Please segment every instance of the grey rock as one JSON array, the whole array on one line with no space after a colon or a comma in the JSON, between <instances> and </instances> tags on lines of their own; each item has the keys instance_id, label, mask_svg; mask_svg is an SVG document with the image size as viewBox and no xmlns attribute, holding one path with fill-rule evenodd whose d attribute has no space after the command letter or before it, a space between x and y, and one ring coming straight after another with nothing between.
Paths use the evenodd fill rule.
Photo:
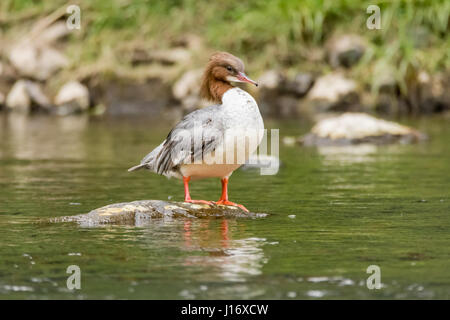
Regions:
<instances>
[{"instance_id":1,"label":"grey rock","mask_svg":"<svg viewBox=\"0 0 450 320\"><path fill-rule=\"evenodd\" d=\"M300 98L306 95L312 86L314 82L314 78L311 74L307 73L299 73L291 80L287 80L282 81L281 88L283 92L288 93Z\"/></svg>"},{"instance_id":2,"label":"grey rock","mask_svg":"<svg viewBox=\"0 0 450 320\"><path fill-rule=\"evenodd\" d=\"M262 74L258 79L258 84L261 90L262 89L272 89L270 90L278 89L284 79L284 76L279 72L275 70L270 70Z\"/></svg>"},{"instance_id":3,"label":"grey rock","mask_svg":"<svg viewBox=\"0 0 450 320\"><path fill-rule=\"evenodd\" d=\"M281 111L279 107L280 103L279 97L280 95L280 89L281 85L285 78L282 73L275 70L270 70L261 75L258 79L258 103L261 113L265 116L277 117L281 115ZM289 109L291 105L283 109Z\"/></svg>"},{"instance_id":4,"label":"grey rock","mask_svg":"<svg viewBox=\"0 0 450 320\"><path fill-rule=\"evenodd\" d=\"M44 43L48 45L54 44L57 41L69 35L71 31L67 26L65 22L61 21L59 22L54 23L43 30L39 35L35 41L37 41L40 43Z\"/></svg>"},{"instance_id":5,"label":"grey rock","mask_svg":"<svg viewBox=\"0 0 450 320\"><path fill-rule=\"evenodd\" d=\"M176 81L172 87L172 92L174 97L179 101L183 108L184 112L190 112L201 107L209 105L203 101L200 96L200 87L202 79L203 69L195 69L197 70L192 70L185 73Z\"/></svg>"},{"instance_id":6,"label":"grey rock","mask_svg":"<svg viewBox=\"0 0 450 320\"><path fill-rule=\"evenodd\" d=\"M31 98L28 92L26 82L25 80L18 80L13 86L8 94L6 98L6 106L11 110L20 112L25 113L29 113L31 110Z\"/></svg>"},{"instance_id":7,"label":"grey rock","mask_svg":"<svg viewBox=\"0 0 450 320\"><path fill-rule=\"evenodd\" d=\"M197 69L195 70L191 70L184 73L173 85L172 90L174 97L180 100L186 97L193 95L198 95L199 93L201 81L203 70L201 69Z\"/></svg>"},{"instance_id":8,"label":"grey rock","mask_svg":"<svg viewBox=\"0 0 450 320\"><path fill-rule=\"evenodd\" d=\"M13 86L8 95L6 99L6 103L7 107L13 110L25 113L29 113L33 105L36 105L40 107L45 109L49 109L51 105L50 101L42 90L39 84L32 81L26 80L18 80Z\"/></svg>"},{"instance_id":9,"label":"grey rock","mask_svg":"<svg viewBox=\"0 0 450 320\"><path fill-rule=\"evenodd\" d=\"M62 86L55 98L55 104L57 105L57 109L56 114L63 115L84 111L88 109L90 104L90 97L88 88L79 82L77 81L70 81Z\"/></svg>"},{"instance_id":10,"label":"grey rock","mask_svg":"<svg viewBox=\"0 0 450 320\"><path fill-rule=\"evenodd\" d=\"M26 87L29 95L33 103L40 107L44 109L48 109L51 107L51 103L49 99L43 91L40 85L34 82L30 81L26 81Z\"/></svg>"},{"instance_id":11,"label":"grey rock","mask_svg":"<svg viewBox=\"0 0 450 320\"><path fill-rule=\"evenodd\" d=\"M413 143L426 139L426 135L423 134L414 129L393 122L375 118L367 114L359 113L352 113L348 112L336 117L327 118L320 121L312 128L311 132L303 137L300 142L308 146L344 145L363 144Z\"/></svg>"},{"instance_id":12,"label":"grey rock","mask_svg":"<svg viewBox=\"0 0 450 320\"><path fill-rule=\"evenodd\" d=\"M359 101L358 87L356 81L347 78L343 75L341 73L335 72L317 78L313 86L306 96L306 103L308 103L314 111L319 111L321 112L333 110L348 110L353 104L357 104Z\"/></svg>"},{"instance_id":13,"label":"grey rock","mask_svg":"<svg viewBox=\"0 0 450 320\"><path fill-rule=\"evenodd\" d=\"M198 218L218 218L222 217L233 218L259 218L266 217L268 214L256 213L248 213L237 207L200 204L194 204L182 202L155 200L141 200L132 202L112 204L93 210L90 213L71 216L60 217L51 219L50 222L75 222L85 226L93 226L107 224L115 224L142 225L150 222L155 219Z\"/></svg>"},{"instance_id":14,"label":"grey rock","mask_svg":"<svg viewBox=\"0 0 450 320\"><path fill-rule=\"evenodd\" d=\"M328 41L325 46L326 47L327 57L329 62L332 67L336 68L340 66L349 67L353 65L358 62L363 55L365 51L367 46L365 40L361 37L357 35L349 34L344 35L336 36Z\"/></svg>"},{"instance_id":15,"label":"grey rock","mask_svg":"<svg viewBox=\"0 0 450 320\"><path fill-rule=\"evenodd\" d=\"M20 75L33 78L39 80L46 80L52 76L56 72L60 69L67 66L68 62L67 58L57 50L49 46L32 42L22 42L13 47L9 54L9 59L11 63Z\"/></svg>"},{"instance_id":16,"label":"grey rock","mask_svg":"<svg viewBox=\"0 0 450 320\"><path fill-rule=\"evenodd\" d=\"M145 115L152 116L158 116L166 114L168 111L177 109L172 106L178 105L172 94L171 87L165 82L158 78L150 78L145 83L126 81L129 79L114 80L107 82L103 82L89 86L91 95L96 103L102 103L107 106L105 113L108 116L141 116Z\"/></svg>"}]
</instances>

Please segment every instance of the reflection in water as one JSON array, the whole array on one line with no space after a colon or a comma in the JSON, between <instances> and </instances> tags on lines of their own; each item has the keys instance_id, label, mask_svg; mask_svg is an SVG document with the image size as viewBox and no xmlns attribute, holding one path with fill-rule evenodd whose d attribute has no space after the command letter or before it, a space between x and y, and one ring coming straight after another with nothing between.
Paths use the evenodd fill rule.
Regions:
<instances>
[{"instance_id":1,"label":"reflection in water","mask_svg":"<svg viewBox=\"0 0 450 320\"><path fill-rule=\"evenodd\" d=\"M199 269L203 270L199 276L202 281L215 281L219 279L232 282L245 282L250 277L262 274L262 266L267 262L262 247L266 242L265 238L246 237L244 226L234 219L225 219L221 220L213 219L178 220L174 219L159 219L139 225L144 228L146 242L150 245L149 241L153 242L156 237L159 245L174 245L184 251L180 264L188 269L194 270Z\"/></svg>"},{"instance_id":2,"label":"reflection in water","mask_svg":"<svg viewBox=\"0 0 450 320\"><path fill-rule=\"evenodd\" d=\"M370 162L375 160L373 156L377 151L377 146L369 144L359 144L361 145L338 146L326 146L318 147L318 150L321 155L324 156L326 161L349 163L347 164Z\"/></svg>"},{"instance_id":3,"label":"reflection in water","mask_svg":"<svg viewBox=\"0 0 450 320\"><path fill-rule=\"evenodd\" d=\"M10 113L5 116L0 134L0 136L8 137L8 145L3 146L0 156L4 157L3 151L7 156L22 160L59 159L84 159L86 156L85 143L82 137L88 124L89 119L87 115L83 115L66 117L49 117L45 116L30 117L24 114Z\"/></svg>"},{"instance_id":4,"label":"reflection in water","mask_svg":"<svg viewBox=\"0 0 450 320\"><path fill-rule=\"evenodd\" d=\"M207 255L192 255L185 258L184 266L193 266L210 267L212 279L217 279L217 276L223 280L237 282L244 282L248 276L253 276L261 274L262 265L268 261L264 257L264 253L261 247L265 243L266 239L262 238L255 238L233 239L232 228L228 228L230 223L236 225L236 221L224 219L220 224L220 228L210 227L211 220L192 221L186 221L184 225L184 249L195 252L201 250L208 253Z\"/></svg>"}]
</instances>

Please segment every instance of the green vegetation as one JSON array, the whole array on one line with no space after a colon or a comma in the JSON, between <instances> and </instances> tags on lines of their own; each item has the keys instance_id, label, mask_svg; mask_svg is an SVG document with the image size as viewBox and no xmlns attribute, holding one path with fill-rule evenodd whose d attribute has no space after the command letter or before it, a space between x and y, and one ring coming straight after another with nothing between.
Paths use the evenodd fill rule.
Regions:
<instances>
[{"instance_id":1,"label":"green vegetation","mask_svg":"<svg viewBox=\"0 0 450 320\"><path fill-rule=\"evenodd\" d=\"M354 76L376 86L376 77L388 71L393 72L397 80L404 84L409 70L425 70L431 73L450 69L450 56L449 25L450 2L446 0L412 1L362 1L340 0L277 0L271 1L249 0L205 1L183 0L149 1L139 0L93 1L79 0L82 13L82 30L72 37L72 45L66 50L80 63L103 61L112 56L114 63L128 63L121 53L137 43L146 48L164 48L187 33L197 34L204 38L208 47L217 50L227 50L244 58L254 73L261 72L265 69L275 67L291 70L307 70L322 71L329 66L317 57L317 53L334 33L355 33L364 37L369 43L369 49L354 71ZM0 5L0 23L5 31L30 17L45 15L68 2L61 0L53 1L3 0ZM366 28L366 20L370 15L365 11L370 4L378 4L381 9L382 30L370 30Z\"/></svg>"}]
</instances>

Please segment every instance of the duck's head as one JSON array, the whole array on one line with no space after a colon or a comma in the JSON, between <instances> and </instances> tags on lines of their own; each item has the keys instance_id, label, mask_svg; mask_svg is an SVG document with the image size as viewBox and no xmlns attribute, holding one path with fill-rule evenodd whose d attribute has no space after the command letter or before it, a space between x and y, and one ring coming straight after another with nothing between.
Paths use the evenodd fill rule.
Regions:
<instances>
[{"instance_id":1,"label":"duck's head","mask_svg":"<svg viewBox=\"0 0 450 320\"><path fill-rule=\"evenodd\" d=\"M241 59L227 52L217 52L212 55L208 63L203 76L201 92L202 96L214 102L220 102L223 94L229 89L232 88L230 82L246 82L258 86L258 84L247 76L244 71L245 67Z\"/></svg>"}]
</instances>

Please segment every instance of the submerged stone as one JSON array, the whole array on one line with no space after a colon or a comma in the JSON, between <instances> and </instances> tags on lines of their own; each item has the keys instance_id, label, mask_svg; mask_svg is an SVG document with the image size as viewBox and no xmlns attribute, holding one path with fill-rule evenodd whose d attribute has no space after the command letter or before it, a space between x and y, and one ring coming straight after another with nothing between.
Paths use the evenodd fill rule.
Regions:
<instances>
[{"instance_id":1,"label":"submerged stone","mask_svg":"<svg viewBox=\"0 0 450 320\"><path fill-rule=\"evenodd\" d=\"M131 224L140 225L153 219L172 218L215 218L219 217L234 218L259 218L267 216L267 214L259 213L248 213L238 207L210 204L195 204L183 202L166 201L158 200L142 200L130 202L112 204L93 210L86 214L60 217L52 219L51 222L76 222L85 225L116 224Z\"/></svg>"}]
</instances>

